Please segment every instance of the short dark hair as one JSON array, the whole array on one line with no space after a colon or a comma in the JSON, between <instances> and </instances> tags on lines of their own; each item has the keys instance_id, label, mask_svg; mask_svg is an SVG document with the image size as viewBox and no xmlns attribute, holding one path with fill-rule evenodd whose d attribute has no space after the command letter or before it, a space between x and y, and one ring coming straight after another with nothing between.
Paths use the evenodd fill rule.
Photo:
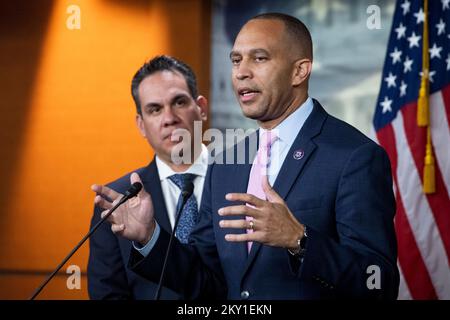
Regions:
<instances>
[{"instance_id":1,"label":"short dark hair","mask_svg":"<svg viewBox=\"0 0 450 320\"><path fill-rule=\"evenodd\" d=\"M261 19L278 20L284 23L287 33L298 45L304 56L312 60L313 58L313 49L312 38L310 33L308 29L304 23L298 19L292 16L282 13L273 12L269 13L265 13L257 15L249 20Z\"/></svg>"},{"instance_id":2,"label":"short dark hair","mask_svg":"<svg viewBox=\"0 0 450 320\"><path fill-rule=\"evenodd\" d=\"M190 94L195 100L198 96L197 82L195 75L191 68L183 62L175 58L165 55L161 55L155 57L149 61L144 64L136 73L133 78L131 84L131 91L136 107L137 113L142 115L142 111L139 96L139 91L138 89L140 84L146 77L151 75L157 72L166 71L178 72L185 78Z\"/></svg>"}]
</instances>

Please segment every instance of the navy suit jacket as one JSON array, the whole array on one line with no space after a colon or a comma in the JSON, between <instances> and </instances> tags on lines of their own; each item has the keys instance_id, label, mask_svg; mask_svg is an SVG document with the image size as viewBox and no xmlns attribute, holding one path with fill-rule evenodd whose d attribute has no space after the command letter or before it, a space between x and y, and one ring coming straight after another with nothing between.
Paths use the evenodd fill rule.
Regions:
<instances>
[{"instance_id":1,"label":"navy suit jacket","mask_svg":"<svg viewBox=\"0 0 450 320\"><path fill-rule=\"evenodd\" d=\"M88 266L88 288L90 299L153 299L157 285L153 282L147 280L130 271L127 267L127 261L133 244L129 241L112 233L110 223L104 222L90 238L90 252ZM141 177L145 190L151 194L155 209L157 222L166 232L170 232L171 228L161 188L159 175L154 159L147 167L141 168L132 172L137 172ZM117 192L124 193L130 186L130 172L128 174L107 185ZM161 295L162 299L178 299L181 297L171 290L164 288ZM96 206L94 212L91 222L91 227L95 225L100 219L100 215L103 209Z\"/></svg>"},{"instance_id":2,"label":"navy suit jacket","mask_svg":"<svg viewBox=\"0 0 450 320\"><path fill-rule=\"evenodd\" d=\"M251 167L254 155L249 155L245 164L223 164L215 163L209 166L204 188L199 222L195 230L191 233L189 245L182 245L176 241L170 257L165 284L189 298L213 297L235 299L297 299L358 298L393 299L397 297L399 280L396 243L393 221L395 210L390 164L386 152L378 145L351 126L331 116L314 99L314 108L295 140L280 170L273 187L284 200L297 219L307 227L308 239L303 261L293 258L286 249L254 243L248 255L246 243L226 242L224 236L228 233L246 232L245 230L223 229L218 226L222 218L217 213L220 208L234 204L224 199L228 192L246 192ZM143 258L136 250L132 250L129 263L133 270L150 279L158 278L161 270L161 256L165 252L169 236L163 230L148 257ZM293 156L295 151L303 151L303 157ZM244 142L248 151L248 138ZM235 156L240 146L235 146Z\"/></svg>"}]
</instances>

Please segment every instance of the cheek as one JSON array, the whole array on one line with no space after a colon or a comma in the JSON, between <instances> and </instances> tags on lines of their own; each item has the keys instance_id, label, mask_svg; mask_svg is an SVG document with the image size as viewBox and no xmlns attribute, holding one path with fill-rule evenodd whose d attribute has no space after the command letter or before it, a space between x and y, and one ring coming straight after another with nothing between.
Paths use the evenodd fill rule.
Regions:
<instances>
[{"instance_id":1,"label":"cheek","mask_svg":"<svg viewBox=\"0 0 450 320\"><path fill-rule=\"evenodd\" d=\"M196 106L190 106L189 108L185 109L183 113L179 115L181 116L180 117L184 123L186 127L194 127L194 121L201 121L201 111L199 107L195 105Z\"/></svg>"},{"instance_id":2,"label":"cheek","mask_svg":"<svg viewBox=\"0 0 450 320\"><path fill-rule=\"evenodd\" d=\"M257 85L260 88L266 93L270 93L275 89L274 86L276 86L278 81L276 71L270 68L265 68L267 69L261 70L257 73L254 74L254 78Z\"/></svg>"},{"instance_id":3,"label":"cheek","mask_svg":"<svg viewBox=\"0 0 450 320\"><path fill-rule=\"evenodd\" d=\"M147 130L146 131L146 138L148 142L152 145L154 145L158 144L159 140L160 140L159 135L155 135L153 131Z\"/></svg>"},{"instance_id":4,"label":"cheek","mask_svg":"<svg viewBox=\"0 0 450 320\"><path fill-rule=\"evenodd\" d=\"M278 75L277 77L273 77L269 87L268 87L273 96L280 96L284 95L290 86L290 80L286 75L282 76Z\"/></svg>"},{"instance_id":5,"label":"cheek","mask_svg":"<svg viewBox=\"0 0 450 320\"><path fill-rule=\"evenodd\" d=\"M156 140L156 138L158 138L160 134L160 131L157 124L157 119L152 119L152 121L147 120L144 124L144 130L148 139Z\"/></svg>"},{"instance_id":6,"label":"cheek","mask_svg":"<svg viewBox=\"0 0 450 320\"><path fill-rule=\"evenodd\" d=\"M234 72L232 75L232 79L231 82L233 90L236 91L237 86L238 88L239 81L237 80L235 74L234 76Z\"/></svg>"}]
</instances>

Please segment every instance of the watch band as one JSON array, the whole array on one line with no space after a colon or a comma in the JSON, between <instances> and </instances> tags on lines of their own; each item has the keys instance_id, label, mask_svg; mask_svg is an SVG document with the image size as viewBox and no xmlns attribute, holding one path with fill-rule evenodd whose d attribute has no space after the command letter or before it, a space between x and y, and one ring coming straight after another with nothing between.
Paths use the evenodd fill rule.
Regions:
<instances>
[{"instance_id":1,"label":"watch band","mask_svg":"<svg viewBox=\"0 0 450 320\"><path fill-rule=\"evenodd\" d=\"M305 225L304 226L304 230L303 237L297 239L297 248L294 250L288 249L288 251L291 255L300 257L304 255L305 247L306 249L307 233L307 229Z\"/></svg>"}]
</instances>

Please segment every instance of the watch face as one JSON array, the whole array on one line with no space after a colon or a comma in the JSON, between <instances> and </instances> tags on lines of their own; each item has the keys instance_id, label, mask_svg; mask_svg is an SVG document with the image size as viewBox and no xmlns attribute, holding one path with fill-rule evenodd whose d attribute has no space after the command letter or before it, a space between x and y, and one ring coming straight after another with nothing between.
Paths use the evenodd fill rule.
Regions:
<instances>
[{"instance_id":1,"label":"watch face","mask_svg":"<svg viewBox=\"0 0 450 320\"><path fill-rule=\"evenodd\" d=\"M301 249L305 249L307 240L306 232L303 237L301 239L299 244L300 248Z\"/></svg>"}]
</instances>

